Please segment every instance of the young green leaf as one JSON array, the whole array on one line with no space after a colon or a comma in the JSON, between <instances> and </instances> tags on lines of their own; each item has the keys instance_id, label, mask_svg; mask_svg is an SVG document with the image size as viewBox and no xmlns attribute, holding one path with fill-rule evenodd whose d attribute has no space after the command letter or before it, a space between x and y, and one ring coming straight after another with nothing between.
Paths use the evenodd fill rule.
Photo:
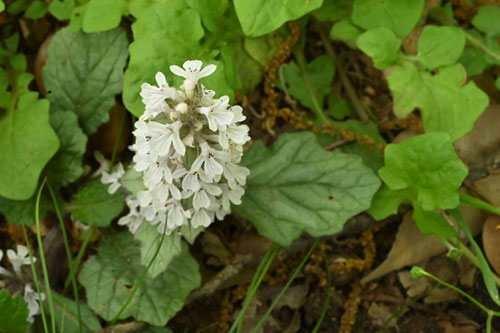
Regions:
<instances>
[{"instance_id":1,"label":"young green leaf","mask_svg":"<svg viewBox=\"0 0 500 333\"><path fill-rule=\"evenodd\" d=\"M207 29L208 31L213 32L217 31L217 25L221 22L220 19L226 11L229 5L228 0L213 0L209 1L201 0L186 0L189 7L195 10L200 14L203 24Z\"/></svg>"},{"instance_id":2,"label":"young green leaf","mask_svg":"<svg viewBox=\"0 0 500 333\"><path fill-rule=\"evenodd\" d=\"M89 33L110 30L117 27L120 23L122 15L126 13L128 8L128 4L126 0L90 0L88 3L83 17L82 26L83 31Z\"/></svg>"},{"instance_id":3,"label":"young green leaf","mask_svg":"<svg viewBox=\"0 0 500 333\"><path fill-rule=\"evenodd\" d=\"M451 65L457 62L463 51L465 46L465 34L462 29L455 27L440 27L428 25L423 29L418 42L418 50L417 61L425 67L430 70L434 69L441 66Z\"/></svg>"},{"instance_id":4,"label":"young green leaf","mask_svg":"<svg viewBox=\"0 0 500 333\"><path fill-rule=\"evenodd\" d=\"M34 194L32 197L26 200L13 200L1 197L0 198L0 211L6 218L8 223L16 225L32 226L35 222L35 209L36 197ZM46 196L42 195L39 206L39 214L40 218L44 218L50 208L50 201Z\"/></svg>"},{"instance_id":5,"label":"young green leaf","mask_svg":"<svg viewBox=\"0 0 500 333\"><path fill-rule=\"evenodd\" d=\"M348 18L338 21L332 28L330 32L330 37L335 40L341 40L353 48L357 39L362 33L363 31L352 23L351 19Z\"/></svg>"},{"instance_id":6,"label":"young green leaf","mask_svg":"<svg viewBox=\"0 0 500 333\"><path fill-rule=\"evenodd\" d=\"M419 205L415 203L413 212L412 217L423 234L430 234L435 235L441 238L457 238L457 232L450 222L443 216L432 211L426 211Z\"/></svg>"},{"instance_id":7,"label":"young green leaf","mask_svg":"<svg viewBox=\"0 0 500 333\"><path fill-rule=\"evenodd\" d=\"M364 166L358 156L326 151L318 144L314 134L306 132L299 133L282 135L272 148L267 148L259 141L255 143L243 158L242 164L250 169L251 173L247 180L247 188L241 204L232 208L234 212L251 221L257 228L261 234L282 245L288 245L305 231L316 237L339 232L346 220L368 208L371 200L381 183L372 170Z\"/></svg>"},{"instance_id":8,"label":"young green leaf","mask_svg":"<svg viewBox=\"0 0 500 333\"><path fill-rule=\"evenodd\" d=\"M46 164L59 148L59 141L49 123L49 102L44 99L38 99L38 94L34 92L26 92L21 95L17 101L11 94L10 103L6 113L0 119L0 155L0 195L10 199L23 200L30 198L34 194L38 181L39 175Z\"/></svg>"},{"instance_id":9,"label":"young green leaf","mask_svg":"<svg viewBox=\"0 0 500 333\"><path fill-rule=\"evenodd\" d=\"M411 190L416 198L415 202L419 204L425 211L432 211L436 209L449 209L457 207L459 203L459 197L458 190L469 171L459 158L454 149L451 138L447 133L428 133L416 136L398 144L389 144L385 150L385 166L379 170L379 175L391 190L401 190L406 189Z\"/></svg>"},{"instance_id":10,"label":"young green leaf","mask_svg":"<svg viewBox=\"0 0 500 333\"><path fill-rule=\"evenodd\" d=\"M79 281L85 288L89 306L98 314L107 320L111 320L118 312L136 284L144 270L144 266L140 262L139 246L130 233L126 232L121 234L109 237L102 244L97 255L90 258L84 265L79 275ZM156 326L164 326L182 307L185 299L192 290L200 285L201 279L196 261L190 256L187 244L183 244L181 253L173 259L166 271L160 274L154 279L146 276L126 309L120 317L122 319L132 316L137 320L144 321Z\"/></svg>"},{"instance_id":11,"label":"young green leaf","mask_svg":"<svg viewBox=\"0 0 500 333\"><path fill-rule=\"evenodd\" d=\"M115 96L121 92L123 83L123 71L127 58L127 48L128 42L124 30L120 28L95 34L73 33L67 27L60 30L55 34L48 47L46 64L43 68L43 79L53 111L71 111L76 113L80 125L87 136L93 134L101 124L109 120L109 111L115 103Z\"/></svg>"},{"instance_id":12,"label":"young green leaf","mask_svg":"<svg viewBox=\"0 0 500 333\"><path fill-rule=\"evenodd\" d=\"M465 72L459 64L442 68L436 75L420 71L411 63L407 62L402 65L388 70L387 79L394 98L394 113L400 117L405 117L418 107L422 113L423 121L426 132L447 132L454 142L471 130L475 122L489 104L489 97L472 82L465 84Z\"/></svg>"},{"instance_id":13,"label":"young green leaf","mask_svg":"<svg viewBox=\"0 0 500 333\"><path fill-rule=\"evenodd\" d=\"M53 111L50 115L50 120L52 127L58 135L61 145L59 150L50 161L47 166L46 171L49 181L53 184L59 184L64 186L78 179L83 173L82 159L86 148L87 138L78 125L78 120L76 114L70 111Z\"/></svg>"},{"instance_id":14,"label":"young green leaf","mask_svg":"<svg viewBox=\"0 0 500 333\"><path fill-rule=\"evenodd\" d=\"M382 70L396 63L399 59L399 52L401 44L401 40L390 30L384 27L372 29L362 34L357 38L356 43L357 47L373 59L375 68Z\"/></svg>"},{"instance_id":15,"label":"young green leaf","mask_svg":"<svg viewBox=\"0 0 500 333\"><path fill-rule=\"evenodd\" d=\"M0 0L0 12L3 12L5 9L5 5L3 1L4 0Z\"/></svg>"},{"instance_id":16,"label":"young green leaf","mask_svg":"<svg viewBox=\"0 0 500 333\"><path fill-rule=\"evenodd\" d=\"M498 18L500 17L500 7L493 5L487 5L485 6L481 6L477 14L472 21L472 24L478 29L485 33L489 37L500 37L500 22Z\"/></svg>"},{"instance_id":17,"label":"young green leaf","mask_svg":"<svg viewBox=\"0 0 500 333\"><path fill-rule=\"evenodd\" d=\"M54 0L49 3L48 8L49 13L59 20L61 21L70 19L73 11L75 7L75 0Z\"/></svg>"},{"instance_id":18,"label":"young green leaf","mask_svg":"<svg viewBox=\"0 0 500 333\"><path fill-rule=\"evenodd\" d=\"M0 333L25 333L31 325L27 320L29 312L26 303L20 295L12 299L8 291L4 289L5 290L0 290Z\"/></svg>"},{"instance_id":19,"label":"young green leaf","mask_svg":"<svg viewBox=\"0 0 500 333\"><path fill-rule=\"evenodd\" d=\"M310 13L317 19L323 21L337 21L346 17L349 16L352 9L352 0L337 0L335 1L324 1L322 6Z\"/></svg>"},{"instance_id":20,"label":"young green leaf","mask_svg":"<svg viewBox=\"0 0 500 333\"><path fill-rule=\"evenodd\" d=\"M355 0L353 5L352 20L355 24L367 30L379 27L385 27L393 31L395 35L401 38L406 37L417 24L422 16L425 4L425 0L414 0L410 1L404 0L387 0L383 1L377 0Z\"/></svg>"},{"instance_id":21,"label":"young green leaf","mask_svg":"<svg viewBox=\"0 0 500 333\"><path fill-rule=\"evenodd\" d=\"M397 213L399 207L402 203L409 202L414 198L414 194L411 190L407 189L399 190L391 190L387 185L383 184L373 198L371 205L367 212L379 221Z\"/></svg>"},{"instance_id":22,"label":"young green leaf","mask_svg":"<svg viewBox=\"0 0 500 333\"><path fill-rule=\"evenodd\" d=\"M276 30L287 21L295 20L316 9L322 5L323 0L311 0L307 1L299 0L256 0L252 1L242 0L234 0L234 4L238 18L244 33L248 36L257 37L271 32Z\"/></svg>"},{"instance_id":23,"label":"young green leaf","mask_svg":"<svg viewBox=\"0 0 500 333\"><path fill-rule=\"evenodd\" d=\"M39 19L43 17L47 12L48 9L46 4L43 1L39 0L35 0L29 5L24 14L26 18L33 19Z\"/></svg>"},{"instance_id":24,"label":"young green leaf","mask_svg":"<svg viewBox=\"0 0 500 333\"><path fill-rule=\"evenodd\" d=\"M331 58L326 55L322 55L307 64L305 69L309 78L310 85L316 99L320 103L320 107L322 107L326 96L331 90L331 86L335 72L335 66ZM300 101L302 105L311 109L315 109L313 98L309 92L306 81L304 78L304 74L296 63L292 62L283 68L283 77L289 94L293 97ZM278 86L283 90L282 84L278 79Z\"/></svg>"},{"instance_id":25,"label":"young green leaf","mask_svg":"<svg viewBox=\"0 0 500 333\"><path fill-rule=\"evenodd\" d=\"M180 65L188 59L192 59L200 52L199 43L204 34L199 14L192 9L188 8L183 0L164 0L146 4L139 1L131 2L130 11L137 19L132 26L135 41L129 46L130 56L130 61L125 75L123 97L126 108L133 114L138 117L144 112L144 105L139 94L141 85L145 82L154 83L155 74L160 71L166 75L168 81L172 86L173 76L169 70L169 65Z\"/></svg>"},{"instance_id":26,"label":"young green leaf","mask_svg":"<svg viewBox=\"0 0 500 333\"><path fill-rule=\"evenodd\" d=\"M148 273L151 278L154 278L167 269L169 264L175 257L181 253L181 236L178 234L174 234L170 235L166 235L159 253L156 259L151 266ZM162 234L158 232L157 226L154 226L147 222L144 222L139 228L133 236L141 242L140 250L141 254L141 264L146 267L155 254L160 243Z\"/></svg>"},{"instance_id":27,"label":"young green leaf","mask_svg":"<svg viewBox=\"0 0 500 333\"><path fill-rule=\"evenodd\" d=\"M124 204L125 196L122 191L119 190L113 194L108 194L108 185L102 184L99 180L95 180L82 189L77 193L71 206L71 210L74 217L78 220L90 226L103 227L108 227L112 219L119 215L123 208Z\"/></svg>"},{"instance_id":28,"label":"young green leaf","mask_svg":"<svg viewBox=\"0 0 500 333\"><path fill-rule=\"evenodd\" d=\"M61 332L70 333L79 333L79 325L77 311L77 306L75 302L58 294L53 292L52 297L54 305L55 319L56 324ZM99 330L102 328L97 318L89 307L84 303L80 302L80 308L82 320L83 332L94 332Z\"/></svg>"}]
</instances>

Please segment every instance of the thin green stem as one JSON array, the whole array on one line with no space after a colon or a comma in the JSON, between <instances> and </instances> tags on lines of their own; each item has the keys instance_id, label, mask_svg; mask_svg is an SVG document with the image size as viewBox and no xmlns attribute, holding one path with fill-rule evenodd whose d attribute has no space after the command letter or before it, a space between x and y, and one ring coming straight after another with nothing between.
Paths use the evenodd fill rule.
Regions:
<instances>
[{"instance_id":1,"label":"thin green stem","mask_svg":"<svg viewBox=\"0 0 500 333\"><path fill-rule=\"evenodd\" d=\"M47 180L47 177L45 177L40 186L37 197L35 207L35 211L36 235L39 248L42 270L44 277L45 289L51 317L51 322L52 332L56 333L55 319L55 315L52 297L52 294L50 286L49 277L46 264L45 255L41 235L39 213L39 207L41 195L42 191Z\"/></svg>"},{"instance_id":2,"label":"thin green stem","mask_svg":"<svg viewBox=\"0 0 500 333\"><path fill-rule=\"evenodd\" d=\"M28 237L25 226L23 224L22 228L28 251L30 259L30 264L35 285L36 291L37 289L38 298L40 301L42 298L41 294L41 290L37 273L34 261L34 258L31 246ZM44 304L41 300L40 302L40 308L44 330L45 333L49 333L45 312L45 308Z\"/></svg>"},{"instance_id":3,"label":"thin green stem","mask_svg":"<svg viewBox=\"0 0 500 333\"><path fill-rule=\"evenodd\" d=\"M82 331L82 322L78 289L75 276L76 275L75 268L73 262L67 234L60 208L55 194L49 182L47 182L47 186L49 190L56 212L59 221L64 243L69 265L70 271L70 278L72 283L77 312L79 331L81 333Z\"/></svg>"},{"instance_id":4,"label":"thin green stem","mask_svg":"<svg viewBox=\"0 0 500 333\"><path fill-rule=\"evenodd\" d=\"M150 268L156 259L158 255L163 244L166 232L167 229L165 224L164 228L160 241L160 243L154 255L146 267L130 294L126 301L120 310L115 316L110 323L110 325L114 325L131 302L135 294L145 278Z\"/></svg>"},{"instance_id":5,"label":"thin green stem","mask_svg":"<svg viewBox=\"0 0 500 333\"><path fill-rule=\"evenodd\" d=\"M233 333L236 329L240 330L243 322L243 317L250 302L258 288L262 280L270 266L276 255L279 248L274 242L269 247L261 261L254 275L243 304L242 309L231 327L229 333Z\"/></svg>"},{"instance_id":6,"label":"thin green stem","mask_svg":"<svg viewBox=\"0 0 500 333\"><path fill-rule=\"evenodd\" d=\"M321 250L323 258L324 258L325 265L325 269L327 273L327 294L326 298L320 317L312 331L312 333L317 333L321 327L325 317L328 310L331 294L331 274L330 269L328 264L328 260L326 254L323 250Z\"/></svg>"},{"instance_id":7,"label":"thin green stem","mask_svg":"<svg viewBox=\"0 0 500 333\"><path fill-rule=\"evenodd\" d=\"M486 333L491 333L492 324L492 320L494 315L492 312L493 311L488 311L487 319L486 324Z\"/></svg>"},{"instance_id":8,"label":"thin green stem","mask_svg":"<svg viewBox=\"0 0 500 333\"><path fill-rule=\"evenodd\" d=\"M464 30L466 38L473 44L475 45L484 52L493 58L498 61L500 61L500 55L496 53L491 49L485 45L479 40L473 36L469 33Z\"/></svg>"},{"instance_id":9,"label":"thin green stem","mask_svg":"<svg viewBox=\"0 0 500 333\"><path fill-rule=\"evenodd\" d=\"M482 200L469 195L461 194L460 195L460 202L463 204L481 209L485 210L494 214L500 215L500 209L494 206L489 203Z\"/></svg>"},{"instance_id":10,"label":"thin green stem","mask_svg":"<svg viewBox=\"0 0 500 333\"><path fill-rule=\"evenodd\" d=\"M77 255L75 260L74 260L73 264L75 271L77 271L89 242L91 237L93 233L93 229L91 226L89 229L84 232L84 238ZM71 282L71 277L68 277L66 280L63 291L63 295Z\"/></svg>"},{"instance_id":11,"label":"thin green stem","mask_svg":"<svg viewBox=\"0 0 500 333\"><path fill-rule=\"evenodd\" d=\"M465 297L482 310L488 314L490 314L490 313L495 316L500 316L500 312L494 311L485 306L472 296L457 287L446 282L431 274L424 270L421 270L423 276L429 277L442 285L447 287L451 289Z\"/></svg>"},{"instance_id":12,"label":"thin green stem","mask_svg":"<svg viewBox=\"0 0 500 333\"><path fill-rule=\"evenodd\" d=\"M285 293L297 276L302 269L305 264L316 247L319 243L319 238L315 240L315 241L299 265L284 287L275 299L269 308L254 328L251 332L256 333L264 323L278 303L281 298Z\"/></svg>"},{"instance_id":13,"label":"thin green stem","mask_svg":"<svg viewBox=\"0 0 500 333\"><path fill-rule=\"evenodd\" d=\"M121 114L118 134L117 136L114 143L111 161L110 165L110 169L112 169L113 166L115 161L119 145L120 140L122 133L125 120L126 113L125 110L121 110L120 108Z\"/></svg>"},{"instance_id":14,"label":"thin green stem","mask_svg":"<svg viewBox=\"0 0 500 333\"><path fill-rule=\"evenodd\" d=\"M319 119L323 124L332 123L324 113L322 106L318 100L313 88L309 77L309 73L307 71L307 65L305 56L302 48L298 48L294 53L298 65L301 71L302 76L306 85L306 88L309 94L314 107L312 110Z\"/></svg>"},{"instance_id":15,"label":"thin green stem","mask_svg":"<svg viewBox=\"0 0 500 333\"><path fill-rule=\"evenodd\" d=\"M463 254L470 260L472 264L479 268L480 268L480 264L478 259L474 253L461 241L458 241L456 244L459 250L463 251ZM496 274L492 274L496 284L500 287L500 279Z\"/></svg>"}]
</instances>

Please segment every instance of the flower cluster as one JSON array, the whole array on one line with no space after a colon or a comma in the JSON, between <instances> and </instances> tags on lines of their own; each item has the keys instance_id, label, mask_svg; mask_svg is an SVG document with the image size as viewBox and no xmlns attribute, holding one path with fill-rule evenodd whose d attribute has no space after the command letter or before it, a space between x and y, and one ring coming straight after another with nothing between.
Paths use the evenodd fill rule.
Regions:
<instances>
[{"instance_id":1,"label":"flower cluster","mask_svg":"<svg viewBox=\"0 0 500 333\"><path fill-rule=\"evenodd\" d=\"M144 82L140 95L145 106L145 112L135 124L135 143L131 148L134 152L135 170L142 173L145 189L125 199L131 212L120 220L119 224L128 226L133 234L144 220L158 227L159 232L171 233L180 227L187 225L193 228L206 227L214 221L215 217L221 219L230 212L230 204L240 204L249 170L239 165L243 151L243 145L250 140L248 126L240 124L244 119L241 106L230 106L228 96L215 99L215 92L207 89L198 81L216 71L216 65L208 65L202 69L202 62L198 60L184 62L183 68L171 65L170 69L174 74L184 78L180 91L169 86L163 73L156 73L157 87Z\"/></svg>"},{"instance_id":2,"label":"flower cluster","mask_svg":"<svg viewBox=\"0 0 500 333\"><path fill-rule=\"evenodd\" d=\"M13 273L0 265L0 276L4 276L8 278L17 278L22 279L24 278L22 270L23 266L31 264L28 249L22 245L17 245L17 252L11 249L7 250L7 256L15 273ZM34 316L40 314L39 295L34 291L28 282L24 287L24 299L27 305L29 312L27 322L34 323ZM45 294L41 292L41 301L45 300ZM0 263L3 257L3 251L0 250ZM36 262L36 258L33 258L33 262Z\"/></svg>"}]
</instances>

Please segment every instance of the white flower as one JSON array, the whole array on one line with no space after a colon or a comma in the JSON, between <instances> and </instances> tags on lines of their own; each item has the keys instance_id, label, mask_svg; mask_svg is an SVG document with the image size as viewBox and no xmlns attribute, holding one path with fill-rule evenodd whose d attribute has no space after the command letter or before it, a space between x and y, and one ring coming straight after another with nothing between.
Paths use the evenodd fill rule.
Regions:
<instances>
[{"instance_id":1,"label":"white flower","mask_svg":"<svg viewBox=\"0 0 500 333\"><path fill-rule=\"evenodd\" d=\"M140 213L138 209L139 207L139 201L132 196L128 196L126 199L126 202L130 210L130 211L127 215L120 218L117 225L126 225L131 233L134 234L137 230L144 220L144 217Z\"/></svg>"},{"instance_id":2,"label":"white flower","mask_svg":"<svg viewBox=\"0 0 500 333\"><path fill-rule=\"evenodd\" d=\"M185 147L181 140L179 136L179 131L182 126L182 122L177 121L172 124L163 124L156 122L152 122L148 123L148 127L153 137L149 141L151 150L158 154L158 156L164 156L169 154L172 145L177 153L181 155L185 155Z\"/></svg>"},{"instance_id":3,"label":"white flower","mask_svg":"<svg viewBox=\"0 0 500 333\"><path fill-rule=\"evenodd\" d=\"M204 165L204 170L208 177L212 178L223 173L223 168L221 164L216 160L216 155L219 155L217 151L209 147L209 146L206 142L201 145L201 153L193 163L190 170L194 172L199 170Z\"/></svg>"},{"instance_id":4,"label":"white flower","mask_svg":"<svg viewBox=\"0 0 500 333\"><path fill-rule=\"evenodd\" d=\"M29 314L27 320L29 322L33 324L34 320L33 316L40 314L40 308L39 301L40 301L38 293L34 291L30 285L31 284L26 284L25 286L24 299L27 305L29 312ZM41 301L45 301L45 294L41 292Z\"/></svg>"},{"instance_id":5,"label":"white flower","mask_svg":"<svg viewBox=\"0 0 500 333\"><path fill-rule=\"evenodd\" d=\"M31 264L28 250L25 246L21 245L17 245L17 253L13 250L11 249L7 250L7 256L17 276L21 276L21 267L24 265L29 265ZM33 257L33 262L36 262L36 258Z\"/></svg>"},{"instance_id":6,"label":"white flower","mask_svg":"<svg viewBox=\"0 0 500 333\"><path fill-rule=\"evenodd\" d=\"M203 107L199 109L199 112L207 117L209 129L213 131L222 130L222 131L226 130L227 126L231 124L234 117L233 113L229 111L229 97L223 95L213 106L207 107Z\"/></svg>"},{"instance_id":7,"label":"white flower","mask_svg":"<svg viewBox=\"0 0 500 333\"><path fill-rule=\"evenodd\" d=\"M163 73L158 72L155 77L158 87L153 86L147 83L143 83L141 86L141 90L140 95L143 99L142 100L146 107L146 112L142 115L141 120L150 119L169 106L165 103L165 99L170 98L174 98L176 94L175 88L170 88Z\"/></svg>"},{"instance_id":8,"label":"white flower","mask_svg":"<svg viewBox=\"0 0 500 333\"><path fill-rule=\"evenodd\" d=\"M105 172L103 172L101 178L101 182L104 184L110 184L109 188L108 189L108 193L111 194L115 193L121 185L119 182L120 179L125 173L122 163L118 163L114 168L112 172L111 173Z\"/></svg>"},{"instance_id":9,"label":"white flower","mask_svg":"<svg viewBox=\"0 0 500 333\"><path fill-rule=\"evenodd\" d=\"M175 75L183 77L187 80L197 83L199 79L211 75L216 69L216 65L210 65L206 66L203 70L201 70L202 62L198 60L192 60L190 61L186 61L183 65L183 69L176 65L170 66L170 69Z\"/></svg>"},{"instance_id":10,"label":"white flower","mask_svg":"<svg viewBox=\"0 0 500 333\"><path fill-rule=\"evenodd\" d=\"M105 158L101 152L97 151L95 151L94 154L95 159L99 162L100 165L98 169L93 173L92 177L96 177L100 176L105 172L107 172L110 168L110 161Z\"/></svg>"}]
</instances>

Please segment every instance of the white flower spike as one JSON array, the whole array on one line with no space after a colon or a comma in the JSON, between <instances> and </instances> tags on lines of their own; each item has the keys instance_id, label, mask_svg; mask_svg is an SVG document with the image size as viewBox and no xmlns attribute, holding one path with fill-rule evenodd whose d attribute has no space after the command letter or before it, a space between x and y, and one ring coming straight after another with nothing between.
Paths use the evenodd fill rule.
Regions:
<instances>
[{"instance_id":1,"label":"white flower spike","mask_svg":"<svg viewBox=\"0 0 500 333\"><path fill-rule=\"evenodd\" d=\"M142 223L150 223L157 226L160 233L164 231L169 234L185 226L193 228L207 227L214 221L215 217L222 218L229 213L231 204L239 204L244 193L243 186L249 173L249 169L239 166L243 151L243 145L250 140L248 126L240 124L245 119L239 106L231 107L227 95L214 100L215 92L206 89L198 80L213 73L216 69L216 65L209 65L203 68L200 60L192 60L184 62L183 67L171 66L169 70L185 79L180 91L170 87L161 73L156 74L157 87L146 84L142 85L141 96L145 105L145 112L136 123L134 134L137 142L130 148L134 151L135 170L142 173L145 190L129 195L126 200L130 212L119 220L119 224L126 226L134 234Z\"/></svg>"}]
</instances>

